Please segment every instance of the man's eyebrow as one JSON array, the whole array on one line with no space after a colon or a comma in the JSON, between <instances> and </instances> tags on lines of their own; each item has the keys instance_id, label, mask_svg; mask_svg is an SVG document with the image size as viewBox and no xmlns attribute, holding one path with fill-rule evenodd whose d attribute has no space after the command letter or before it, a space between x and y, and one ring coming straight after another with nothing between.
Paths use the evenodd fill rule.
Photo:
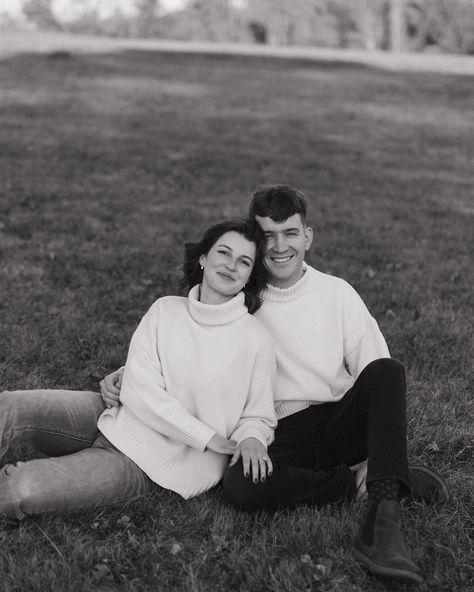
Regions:
<instances>
[{"instance_id":1,"label":"man's eyebrow","mask_svg":"<svg viewBox=\"0 0 474 592\"><path fill-rule=\"evenodd\" d=\"M300 231L300 228L298 227L289 227L291 228L286 228L279 230L270 230L264 231L264 234L272 234L280 232L289 232Z\"/></svg>"},{"instance_id":2,"label":"man's eyebrow","mask_svg":"<svg viewBox=\"0 0 474 592\"><path fill-rule=\"evenodd\" d=\"M224 247L228 249L233 252L233 249L229 246L224 243L221 243L216 246L218 247ZM253 260L250 256L244 255L241 256L244 258L246 258L253 262Z\"/></svg>"}]
</instances>

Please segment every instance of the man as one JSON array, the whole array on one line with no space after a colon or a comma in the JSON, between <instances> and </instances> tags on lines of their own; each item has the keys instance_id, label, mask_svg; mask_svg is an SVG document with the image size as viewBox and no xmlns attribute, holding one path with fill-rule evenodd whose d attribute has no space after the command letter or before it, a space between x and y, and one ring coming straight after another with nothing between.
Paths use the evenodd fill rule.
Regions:
<instances>
[{"instance_id":1,"label":"man","mask_svg":"<svg viewBox=\"0 0 474 592\"><path fill-rule=\"evenodd\" d=\"M223 482L224 490L231 504L246 510L274 510L300 504L317 505L355 497L358 483L365 480L368 494L368 507L355 540L354 555L370 571L379 575L419 583L424 580L421 571L410 558L404 546L399 523L400 499L404 495L427 500L446 500L447 488L442 478L430 469L420 466L409 467L407 459L405 377L403 367L389 356L388 348L376 322L354 289L342 279L323 274L304 262L305 254L311 247L313 232L306 220L307 208L304 196L294 188L284 185L262 187L254 193L248 214L259 222L265 234L267 243L265 263L269 273L268 285L262 293L263 305L256 315L273 337L278 366L274 397L278 423L274 442L260 461L263 467L268 465L268 478L243 473L240 459L235 456L226 471ZM119 389L113 384L119 377L114 373L101 384L104 401L116 405Z\"/></svg>"}]
</instances>

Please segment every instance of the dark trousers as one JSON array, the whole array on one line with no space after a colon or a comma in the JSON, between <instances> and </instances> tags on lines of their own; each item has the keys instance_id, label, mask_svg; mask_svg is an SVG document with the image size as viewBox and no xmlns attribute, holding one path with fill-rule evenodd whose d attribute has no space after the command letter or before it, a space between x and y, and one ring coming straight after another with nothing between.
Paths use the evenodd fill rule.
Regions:
<instances>
[{"instance_id":1,"label":"dark trousers","mask_svg":"<svg viewBox=\"0 0 474 592\"><path fill-rule=\"evenodd\" d=\"M382 478L397 478L405 487L410 488L407 455L406 430L406 384L403 366L393 359L383 358L372 362L362 371L352 387L339 402L314 405L279 421L274 441L267 451L274 465L273 475L263 483L254 484L251 479L243 476L242 462L227 469L223 481L224 491L230 502L237 507L250 511L261 509L272 511L301 504L318 505L349 499L355 494L355 483L353 473L347 468L368 458L367 482Z\"/></svg>"}]
</instances>

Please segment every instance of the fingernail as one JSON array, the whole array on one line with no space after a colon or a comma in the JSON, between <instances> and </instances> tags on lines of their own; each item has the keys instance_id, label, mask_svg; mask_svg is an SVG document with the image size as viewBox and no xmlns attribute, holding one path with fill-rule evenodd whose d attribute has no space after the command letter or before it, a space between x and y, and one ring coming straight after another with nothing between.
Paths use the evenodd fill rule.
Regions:
<instances>
[{"instance_id":1,"label":"fingernail","mask_svg":"<svg viewBox=\"0 0 474 592\"><path fill-rule=\"evenodd\" d=\"M272 476L272 472L269 472L268 475L270 478Z\"/></svg>"},{"instance_id":2,"label":"fingernail","mask_svg":"<svg viewBox=\"0 0 474 592\"><path fill-rule=\"evenodd\" d=\"M262 477L261 480L262 483L265 482L265 477Z\"/></svg>"},{"instance_id":3,"label":"fingernail","mask_svg":"<svg viewBox=\"0 0 474 592\"><path fill-rule=\"evenodd\" d=\"M249 473L247 472L243 475L247 478L249 477Z\"/></svg>"},{"instance_id":4,"label":"fingernail","mask_svg":"<svg viewBox=\"0 0 474 592\"><path fill-rule=\"evenodd\" d=\"M256 484L258 483L258 479L256 478L255 477L253 481L255 485Z\"/></svg>"}]
</instances>

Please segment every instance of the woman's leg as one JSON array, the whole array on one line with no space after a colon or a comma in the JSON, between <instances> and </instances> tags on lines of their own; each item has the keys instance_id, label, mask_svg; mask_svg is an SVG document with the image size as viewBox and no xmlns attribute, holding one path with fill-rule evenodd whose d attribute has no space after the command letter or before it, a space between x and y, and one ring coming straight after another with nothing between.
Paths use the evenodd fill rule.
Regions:
<instances>
[{"instance_id":1,"label":"woman's leg","mask_svg":"<svg viewBox=\"0 0 474 592\"><path fill-rule=\"evenodd\" d=\"M99 393L88 391L46 390L24 390L22 391L5 391L0 393L0 467L11 452L18 447L26 447L50 456L59 456L72 453L91 446L98 434L97 421L105 406Z\"/></svg>"},{"instance_id":2,"label":"woman's leg","mask_svg":"<svg viewBox=\"0 0 474 592\"><path fill-rule=\"evenodd\" d=\"M120 504L134 499L150 491L153 484L143 471L125 455L112 446L104 436L100 435L93 446L75 453L60 457L40 459L8 465L0 470L0 516L21 519L27 516Z\"/></svg>"}]
</instances>

